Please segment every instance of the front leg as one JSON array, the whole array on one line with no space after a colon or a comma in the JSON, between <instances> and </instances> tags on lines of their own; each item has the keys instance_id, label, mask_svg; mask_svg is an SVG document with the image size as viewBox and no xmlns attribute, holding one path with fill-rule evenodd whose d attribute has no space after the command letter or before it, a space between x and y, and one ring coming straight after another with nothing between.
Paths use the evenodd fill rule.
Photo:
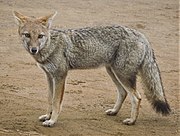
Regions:
<instances>
[{"instance_id":1,"label":"front leg","mask_svg":"<svg viewBox=\"0 0 180 136\"><path fill-rule=\"evenodd\" d=\"M54 85L53 81L53 77L50 75L52 74L46 73L48 85L49 88L48 93L48 106L47 111L45 115L41 115L39 118L39 120L43 122L50 119L51 118L52 110L52 105L53 91L53 83Z\"/></svg>"},{"instance_id":2,"label":"front leg","mask_svg":"<svg viewBox=\"0 0 180 136\"><path fill-rule=\"evenodd\" d=\"M52 114L50 120L47 120L43 122L43 126L47 126L49 127L53 126L56 122L57 120L62 107L62 102L64 93L65 81L66 76L59 78L56 77L53 79L54 83L53 93L52 106Z\"/></svg>"}]
</instances>

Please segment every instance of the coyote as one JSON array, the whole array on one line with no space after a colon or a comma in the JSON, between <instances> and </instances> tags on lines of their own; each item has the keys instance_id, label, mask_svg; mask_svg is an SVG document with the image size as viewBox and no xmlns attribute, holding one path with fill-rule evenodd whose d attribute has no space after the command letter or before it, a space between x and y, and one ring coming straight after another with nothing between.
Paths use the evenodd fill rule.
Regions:
<instances>
[{"instance_id":1,"label":"coyote","mask_svg":"<svg viewBox=\"0 0 180 136\"><path fill-rule=\"evenodd\" d=\"M128 93L130 95L132 106L130 119L129 117L122 122L127 125L132 125L136 122L139 112L141 98L140 94L136 89L136 77L138 73L142 78L145 88L145 93L156 112L166 115L170 114L170 107L166 99L158 66L155 60L154 54L149 42L143 34L133 29L122 26L104 26L90 27L79 29L71 29L65 30L51 29L52 21L56 14L56 12L47 16L37 18L33 17L29 17L15 11L14 12L14 16L18 26L18 32L25 48L37 62L38 66L43 69L47 77L49 87L48 96L48 104L47 113L39 117L39 120L43 122L42 125L49 127L53 126L56 122L59 114L62 108L63 94L64 96L65 81L68 71L74 69L83 69L96 68L104 65L108 73L117 87L117 100L113 108L106 111L106 115L116 115L120 109Z\"/></svg>"}]
</instances>

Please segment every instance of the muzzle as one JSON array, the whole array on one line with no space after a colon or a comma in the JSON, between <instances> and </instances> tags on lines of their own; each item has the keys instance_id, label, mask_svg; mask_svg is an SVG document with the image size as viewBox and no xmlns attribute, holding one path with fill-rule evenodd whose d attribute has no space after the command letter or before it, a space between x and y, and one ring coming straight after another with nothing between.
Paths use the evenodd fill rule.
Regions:
<instances>
[{"instance_id":1,"label":"muzzle","mask_svg":"<svg viewBox=\"0 0 180 136\"><path fill-rule=\"evenodd\" d=\"M38 48L37 47L33 47L30 49L30 53L33 55L37 54L38 52Z\"/></svg>"}]
</instances>

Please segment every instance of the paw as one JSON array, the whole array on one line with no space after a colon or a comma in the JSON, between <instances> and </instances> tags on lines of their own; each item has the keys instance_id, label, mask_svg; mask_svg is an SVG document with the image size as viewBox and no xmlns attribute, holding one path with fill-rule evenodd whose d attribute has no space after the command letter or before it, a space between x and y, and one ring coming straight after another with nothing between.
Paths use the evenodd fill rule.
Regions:
<instances>
[{"instance_id":1,"label":"paw","mask_svg":"<svg viewBox=\"0 0 180 136\"><path fill-rule=\"evenodd\" d=\"M42 125L46 127L52 127L55 123L55 121L51 120L47 120L43 122Z\"/></svg>"},{"instance_id":2,"label":"paw","mask_svg":"<svg viewBox=\"0 0 180 136\"><path fill-rule=\"evenodd\" d=\"M128 125L134 125L136 120L132 119L133 118L128 118L124 120L123 123L123 124Z\"/></svg>"},{"instance_id":3,"label":"paw","mask_svg":"<svg viewBox=\"0 0 180 136\"><path fill-rule=\"evenodd\" d=\"M50 115L49 115L45 114L47 115L42 115L39 117L39 121L43 122L50 119Z\"/></svg>"},{"instance_id":4,"label":"paw","mask_svg":"<svg viewBox=\"0 0 180 136\"><path fill-rule=\"evenodd\" d=\"M118 112L114 109L110 109L106 111L106 114L110 116L115 116Z\"/></svg>"}]
</instances>

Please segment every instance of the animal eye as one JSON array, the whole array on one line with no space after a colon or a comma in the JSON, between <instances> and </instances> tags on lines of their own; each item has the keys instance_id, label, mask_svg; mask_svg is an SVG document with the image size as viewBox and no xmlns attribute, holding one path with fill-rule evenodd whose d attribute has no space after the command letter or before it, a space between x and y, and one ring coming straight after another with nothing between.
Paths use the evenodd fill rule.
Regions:
<instances>
[{"instance_id":1,"label":"animal eye","mask_svg":"<svg viewBox=\"0 0 180 136\"><path fill-rule=\"evenodd\" d=\"M38 37L40 39L44 37L44 35L43 34L39 34Z\"/></svg>"},{"instance_id":2,"label":"animal eye","mask_svg":"<svg viewBox=\"0 0 180 136\"><path fill-rule=\"evenodd\" d=\"M28 33L26 33L24 34L26 38L30 38L30 34Z\"/></svg>"}]
</instances>

